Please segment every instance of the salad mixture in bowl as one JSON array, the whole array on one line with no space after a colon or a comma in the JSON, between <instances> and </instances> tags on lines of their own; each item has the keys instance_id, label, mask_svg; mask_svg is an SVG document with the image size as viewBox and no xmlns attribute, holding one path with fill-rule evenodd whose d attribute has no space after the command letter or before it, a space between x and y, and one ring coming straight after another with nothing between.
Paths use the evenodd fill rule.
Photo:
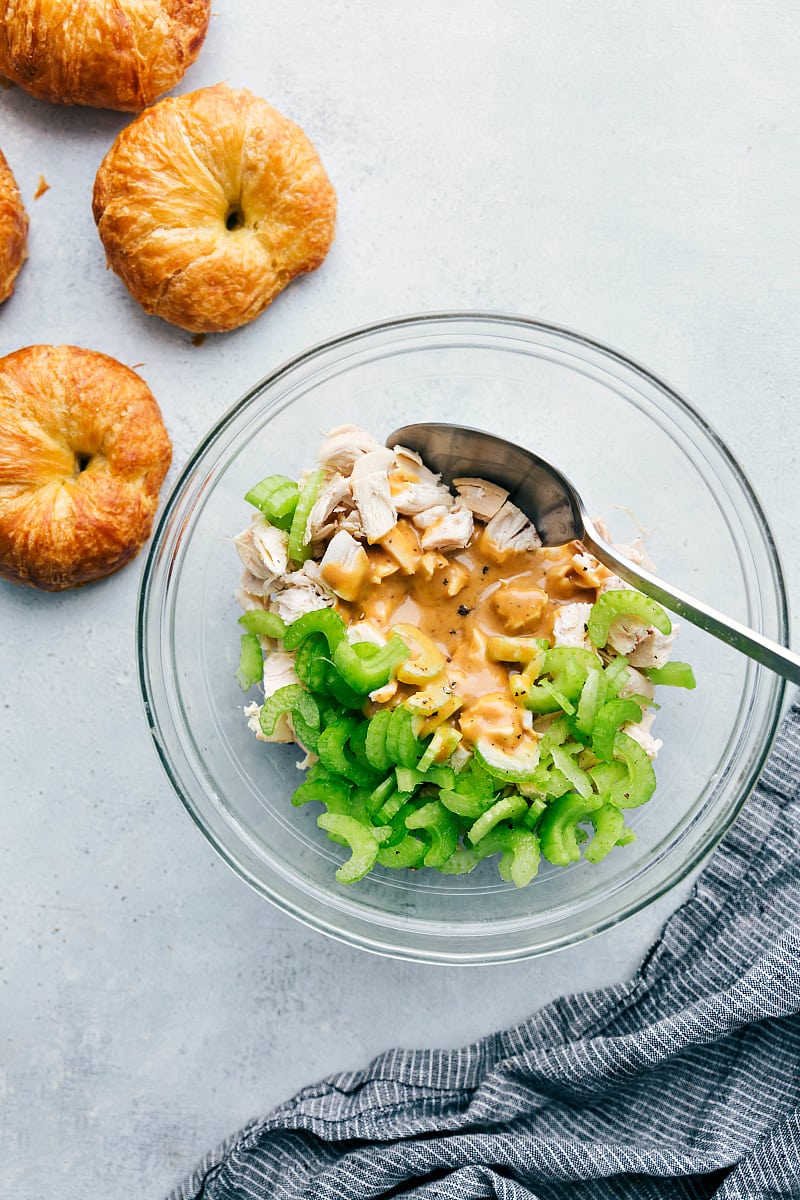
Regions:
<instances>
[{"instance_id":1,"label":"salad mixture in bowl","mask_svg":"<svg viewBox=\"0 0 800 1200\"><path fill-rule=\"evenodd\" d=\"M178 798L212 847L256 892L312 928L371 951L427 962L488 963L528 957L574 943L627 917L685 880L733 822L764 762L779 718L784 683L732 648L684 621L676 644L667 614L644 604L574 544L546 550L498 489L476 480L445 487L414 456L378 443L393 430L418 422L471 424L529 448L578 482L593 511L605 515L614 541L642 553L635 537L645 528L648 552L668 579L777 641L786 637L786 600L774 539L746 478L717 434L672 388L630 359L579 334L514 316L461 313L398 318L335 337L276 368L222 416L191 455L165 504L143 571L137 626L140 682L153 741ZM247 560L237 602L238 552ZM340 430L347 419L371 431Z\"/></svg>"},{"instance_id":2,"label":"salad mixture in bowl","mask_svg":"<svg viewBox=\"0 0 800 1200\"><path fill-rule=\"evenodd\" d=\"M333 429L318 448L317 465L294 480L282 474L269 474L246 493L255 513L235 542L244 570L237 596L243 608L239 684L264 693L243 710L256 739L301 746L306 776L293 791L291 804L322 803L318 825L351 852L335 874L340 883L355 883L375 868L436 870L446 875L468 874L485 858L494 857L502 880L523 888L537 875L541 857L561 868L582 858L594 864L635 838L624 813L647 802L657 787L652 761L662 744L651 733L657 683L694 688L692 668L670 659L677 631L664 609L614 576L577 542L545 549L532 523L497 484L480 478L456 478L449 486L409 448L382 446L366 429L344 424ZM650 567L639 538L620 550Z\"/></svg>"}]
</instances>

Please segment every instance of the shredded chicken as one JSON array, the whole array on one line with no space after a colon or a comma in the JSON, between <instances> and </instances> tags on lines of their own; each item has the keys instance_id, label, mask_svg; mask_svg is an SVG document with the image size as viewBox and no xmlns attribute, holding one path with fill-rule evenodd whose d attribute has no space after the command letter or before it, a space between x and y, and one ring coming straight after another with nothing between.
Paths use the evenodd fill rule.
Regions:
<instances>
[{"instance_id":1,"label":"shredded chicken","mask_svg":"<svg viewBox=\"0 0 800 1200\"><path fill-rule=\"evenodd\" d=\"M619 696L623 698L638 695L653 701L655 697L655 686L652 681L642 674L635 668L629 665L627 669L627 680L620 689Z\"/></svg>"},{"instance_id":2,"label":"shredded chicken","mask_svg":"<svg viewBox=\"0 0 800 1200\"><path fill-rule=\"evenodd\" d=\"M542 543L533 525L519 508L506 500L487 524L484 533L487 544L497 552L533 550L540 547Z\"/></svg>"},{"instance_id":3,"label":"shredded chicken","mask_svg":"<svg viewBox=\"0 0 800 1200\"><path fill-rule=\"evenodd\" d=\"M283 583L286 585L270 593L270 609L276 612L288 625L305 613L333 605L333 595L305 571L297 571L285 576Z\"/></svg>"},{"instance_id":4,"label":"shredded chicken","mask_svg":"<svg viewBox=\"0 0 800 1200\"><path fill-rule=\"evenodd\" d=\"M393 501L397 512L404 515L414 515L434 506L450 507L454 503L454 498L449 490L441 481L441 477L425 467L419 455L405 448L397 446L394 450L395 462L394 467L389 473Z\"/></svg>"},{"instance_id":5,"label":"shredded chicken","mask_svg":"<svg viewBox=\"0 0 800 1200\"><path fill-rule=\"evenodd\" d=\"M453 485L457 491L462 503L472 511L474 517L485 522L490 521L498 512L508 498L508 491L491 482L479 478L469 477L461 477L453 480Z\"/></svg>"},{"instance_id":6,"label":"shredded chicken","mask_svg":"<svg viewBox=\"0 0 800 1200\"><path fill-rule=\"evenodd\" d=\"M635 615L623 614L614 618L609 627L607 643L618 653L626 656L633 667L648 668L661 666L669 660L672 645L679 631L678 626L673 626L671 633L667 635L662 634L641 618Z\"/></svg>"},{"instance_id":7,"label":"shredded chicken","mask_svg":"<svg viewBox=\"0 0 800 1200\"><path fill-rule=\"evenodd\" d=\"M350 474L356 461L364 455L381 447L371 434L357 426L350 424L344 424L331 430L318 450L317 459L320 464L330 470L345 475Z\"/></svg>"},{"instance_id":8,"label":"shredded chicken","mask_svg":"<svg viewBox=\"0 0 800 1200\"><path fill-rule=\"evenodd\" d=\"M345 501L352 501L350 481L337 472L327 482L321 490L310 512L306 525L305 540L312 543L321 541L327 534L327 530L335 531L335 524L330 524L330 519L335 509Z\"/></svg>"},{"instance_id":9,"label":"shredded chicken","mask_svg":"<svg viewBox=\"0 0 800 1200\"><path fill-rule=\"evenodd\" d=\"M278 578L286 572L288 565L287 543L288 535L283 531L269 524L261 513L257 513L252 517L250 525L233 539L238 554L246 570L258 579L270 581Z\"/></svg>"},{"instance_id":10,"label":"shredded chicken","mask_svg":"<svg viewBox=\"0 0 800 1200\"><path fill-rule=\"evenodd\" d=\"M587 630L587 624L591 613L592 605L588 603L574 602L560 606L555 616L553 626L554 644L558 646L575 647L587 649L593 649Z\"/></svg>"},{"instance_id":11,"label":"shredded chicken","mask_svg":"<svg viewBox=\"0 0 800 1200\"><path fill-rule=\"evenodd\" d=\"M394 458L392 452L383 447L360 456L353 466L351 485L353 498L360 519L364 537L371 544L378 541L394 527L397 521L397 512L393 503L388 475L388 470Z\"/></svg>"},{"instance_id":12,"label":"shredded chicken","mask_svg":"<svg viewBox=\"0 0 800 1200\"><path fill-rule=\"evenodd\" d=\"M341 529L336 532L328 543L319 566L320 578L344 601L355 601L369 572L369 562L364 546L345 530Z\"/></svg>"},{"instance_id":13,"label":"shredded chicken","mask_svg":"<svg viewBox=\"0 0 800 1200\"><path fill-rule=\"evenodd\" d=\"M651 759L655 758L663 745L663 741L653 737L650 731L655 715L651 712L647 712L640 722L632 722L622 726L622 730L640 745Z\"/></svg>"},{"instance_id":14,"label":"shredded chicken","mask_svg":"<svg viewBox=\"0 0 800 1200\"><path fill-rule=\"evenodd\" d=\"M423 551L451 551L465 548L471 539L473 531L473 516L469 509L457 504L446 510L424 529L420 539Z\"/></svg>"}]
</instances>

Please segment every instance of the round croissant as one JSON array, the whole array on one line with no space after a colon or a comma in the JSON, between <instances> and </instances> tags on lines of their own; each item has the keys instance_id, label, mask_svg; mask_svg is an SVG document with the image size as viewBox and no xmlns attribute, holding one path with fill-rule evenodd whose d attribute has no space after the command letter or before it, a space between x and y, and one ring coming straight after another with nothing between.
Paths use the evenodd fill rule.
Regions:
<instances>
[{"instance_id":1,"label":"round croissant","mask_svg":"<svg viewBox=\"0 0 800 1200\"><path fill-rule=\"evenodd\" d=\"M122 131L101 164L94 185L93 211L108 262L144 309L192 332L225 332L253 320L294 277L320 266L334 237L336 195L314 147L299 127L245 89L235 90L221 84L158 102Z\"/></svg>"},{"instance_id":2,"label":"round croissant","mask_svg":"<svg viewBox=\"0 0 800 1200\"><path fill-rule=\"evenodd\" d=\"M207 32L211 0L0 0L0 73L37 98L63 104L75 104L137 112L175 85L198 55Z\"/></svg>"},{"instance_id":3,"label":"round croissant","mask_svg":"<svg viewBox=\"0 0 800 1200\"><path fill-rule=\"evenodd\" d=\"M160 487L171 460L171 444L155 399L144 381L130 369L106 355L72 346L35 345L0 358L0 576L19 584L54 591L74 587L113 573L134 556L150 533Z\"/></svg>"},{"instance_id":4,"label":"round croissant","mask_svg":"<svg viewBox=\"0 0 800 1200\"><path fill-rule=\"evenodd\" d=\"M16 277L27 255L27 243L28 221L16 182L4 156L0 150L0 303L7 299L13 292Z\"/></svg>"}]
</instances>

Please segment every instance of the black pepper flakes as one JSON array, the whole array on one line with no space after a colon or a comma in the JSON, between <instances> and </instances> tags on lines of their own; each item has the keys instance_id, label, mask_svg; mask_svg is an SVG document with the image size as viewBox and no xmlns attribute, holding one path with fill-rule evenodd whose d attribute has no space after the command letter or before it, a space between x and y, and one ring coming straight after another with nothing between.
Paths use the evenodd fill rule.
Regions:
<instances>
[{"instance_id":1,"label":"black pepper flakes","mask_svg":"<svg viewBox=\"0 0 800 1200\"><path fill-rule=\"evenodd\" d=\"M459 616L464 617L468 615L472 610L471 608L464 604L460 604L457 610Z\"/></svg>"}]
</instances>

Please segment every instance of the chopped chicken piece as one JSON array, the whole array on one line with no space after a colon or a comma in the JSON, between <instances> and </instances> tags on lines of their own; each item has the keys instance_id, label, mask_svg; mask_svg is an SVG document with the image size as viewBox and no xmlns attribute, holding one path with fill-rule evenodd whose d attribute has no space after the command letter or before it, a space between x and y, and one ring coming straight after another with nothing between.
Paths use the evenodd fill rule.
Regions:
<instances>
[{"instance_id":1,"label":"chopped chicken piece","mask_svg":"<svg viewBox=\"0 0 800 1200\"><path fill-rule=\"evenodd\" d=\"M435 505L416 514L412 518L415 526L423 531L449 513L450 509L449 506L441 505Z\"/></svg>"},{"instance_id":2,"label":"chopped chicken piece","mask_svg":"<svg viewBox=\"0 0 800 1200\"><path fill-rule=\"evenodd\" d=\"M319 566L320 577L341 599L350 602L356 599L369 573L369 561L363 545L357 541L346 530L338 530L328 544Z\"/></svg>"},{"instance_id":3,"label":"chopped chicken piece","mask_svg":"<svg viewBox=\"0 0 800 1200\"><path fill-rule=\"evenodd\" d=\"M333 598L329 591L304 571L296 571L284 577L284 586L270 594L270 608L289 624L305 613L332 606Z\"/></svg>"},{"instance_id":4,"label":"chopped chicken piece","mask_svg":"<svg viewBox=\"0 0 800 1200\"><path fill-rule=\"evenodd\" d=\"M441 477L425 467L419 455L403 447L398 446L394 447L395 463L389 475L393 501L398 512L404 515L413 515L433 506L442 505L449 508L454 502L454 498L448 488L441 481Z\"/></svg>"},{"instance_id":5,"label":"chopped chicken piece","mask_svg":"<svg viewBox=\"0 0 800 1200\"><path fill-rule=\"evenodd\" d=\"M256 608L263 608L267 606L267 597L273 581L266 581L255 576L250 571L245 571L241 578L240 587L237 593L243 608L247 609Z\"/></svg>"},{"instance_id":6,"label":"chopped chicken piece","mask_svg":"<svg viewBox=\"0 0 800 1200\"><path fill-rule=\"evenodd\" d=\"M612 573L607 576L600 584L598 588L598 597L605 592L615 590L624 590L630 588L630 585L620 578Z\"/></svg>"},{"instance_id":7,"label":"chopped chicken piece","mask_svg":"<svg viewBox=\"0 0 800 1200\"><path fill-rule=\"evenodd\" d=\"M345 424L332 429L320 447L317 456L318 462L327 468L345 475L349 475L356 461L364 455L379 448L379 443L366 431L355 425Z\"/></svg>"},{"instance_id":8,"label":"chopped chicken piece","mask_svg":"<svg viewBox=\"0 0 800 1200\"><path fill-rule=\"evenodd\" d=\"M532 550L541 547L541 541L533 525L519 508L506 500L497 512L486 525L482 539L483 549L492 551L499 556L504 556L509 553Z\"/></svg>"},{"instance_id":9,"label":"chopped chicken piece","mask_svg":"<svg viewBox=\"0 0 800 1200\"><path fill-rule=\"evenodd\" d=\"M556 613L553 626L554 644L560 646L594 649L588 636L587 625L592 608L590 603L574 602L559 606Z\"/></svg>"},{"instance_id":10,"label":"chopped chicken piece","mask_svg":"<svg viewBox=\"0 0 800 1200\"><path fill-rule=\"evenodd\" d=\"M366 536L359 512L355 507L348 509L343 506L335 513L336 521L335 526L332 524L328 526L329 533L325 535L329 536L337 529L344 529L355 537L360 540L364 540Z\"/></svg>"},{"instance_id":11,"label":"chopped chicken piece","mask_svg":"<svg viewBox=\"0 0 800 1200\"><path fill-rule=\"evenodd\" d=\"M432 550L447 551L465 548L470 541L473 531L473 516L469 509L457 504L449 509L445 509L443 514L425 528L420 539L423 550L428 551Z\"/></svg>"},{"instance_id":12,"label":"chopped chicken piece","mask_svg":"<svg viewBox=\"0 0 800 1200\"><path fill-rule=\"evenodd\" d=\"M669 635L664 635L653 628L648 635L631 653L627 655L630 665L639 668L655 668L663 666L671 657L673 644L679 632L679 627L674 624Z\"/></svg>"},{"instance_id":13,"label":"chopped chicken piece","mask_svg":"<svg viewBox=\"0 0 800 1200\"><path fill-rule=\"evenodd\" d=\"M513 634L532 633L537 626L543 610L548 601L547 594L539 589L509 584L502 584L492 595L491 602L506 632Z\"/></svg>"},{"instance_id":14,"label":"chopped chicken piece","mask_svg":"<svg viewBox=\"0 0 800 1200\"><path fill-rule=\"evenodd\" d=\"M323 540L330 518L334 511L343 501L351 499L351 490L350 481L337 472L325 484L321 490L309 514L305 531L305 542L311 543Z\"/></svg>"},{"instance_id":15,"label":"chopped chicken piece","mask_svg":"<svg viewBox=\"0 0 800 1200\"><path fill-rule=\"evenodd\" d=\"M367 642L375 645L379 647L385 645L387 639L376 626L367 620L362 620L348 626L347 633L348 639L351 643L362 642Z\"/></svg>"},{"instance_id":16,"label":"chopped chicken piece","mask_svg":"<svg viewBox=\"0 0 800 1200\"><path fill-rule=\"evenodd\" d=\"M352 493L366 540L371 544L378 541L393 528L397 521L397 513L392 500L387 468L393 460L393 453L383 448L379 448L362 456L354 465L352 475Z\"/></svg>"},{"instance_id":17,"label":"chopped chicken piece","mask_svg":"<svg viewBox=\"0 0 800 1200\"><path fill-rule=\"evenodd\" d=\"M630 614L621 614L613 619L609 627L607 644L618 653L625 655L632 666L640 668L659 667L669 660L672 645L678 632L678 626L673 626L671 634L663 635L640 617Z\"/></svg>"},{"instance_id":18,"label":"chopped chicken piece","mask_svg":"<svg viewBox=\"0 0 800 1200\"><path fill-rule=\"evenodd\" d=\"M508 498L508 491L489 481L483 479L471 477L462 477L453 480L453 485L458 492L461 502L468 507L476 518L485 522L490 521L497 513Z\"/></svg>"},{"instance_id":19,"label":"chopped chicken piece","mask_svg":"<svg viewBox=\"0 0 800 1200\"><path fill-rule=\"evenodd\" d=\"M263 580L272 580L281 576L286 571L288 563L287 546L288 534L269 524L261 513L256 513L252 518L250 525L233 539L235 547L244 566L251 574Z\"/></svg>"},{"instance_id":20,"label":"chopped chicken piece","mask_svg":"<svg viewBox=\"0 0 800 1200\"><path fill-rule=\"evenodd\" d=\"M408 520L400 518L395 526L386 535L379 539L379 543L382 547L397 563L402 573L408 575L414 575L423 556L419 538L413 526Z\"/></svg>"},{"instance_id":21,"label":"chopped chicken piece","mask_svg":"<svg viewBox=\"0 0 800 1200\"><path fill-rule=\"evenodd\" d=\"M396 678L392 678L381 688L377 689L369 694L369 699L375 703L380 704L385 704L394 697L398 690L398 682Z\"/></svg>"},{"instance_id":22,"label":"chopped chicken piece","mask_svg":"<svg viewBox=\"0 0 800 1200\"><path fill-rule=\"evenodd\" d=\"M655 697L656 688L653 682L633 667L629 665L627 669L627 679L619 691L619 697L624 698L637 695L645 697L652 701Z\"/></svg>"},{"instance_id":23,"label":"chopped chicken piece","mask_svg":"<svg viewBox=\"0 0 800 1200\"><path fill-rule=\"evenodd\" d=\"M622 726L622 730L642 747L650 758L654 759L663 745L663 741L653 737L650 731L655 714L649 711L643 717L641 721L629 723Z\"/></svg>"}]
</instances>

